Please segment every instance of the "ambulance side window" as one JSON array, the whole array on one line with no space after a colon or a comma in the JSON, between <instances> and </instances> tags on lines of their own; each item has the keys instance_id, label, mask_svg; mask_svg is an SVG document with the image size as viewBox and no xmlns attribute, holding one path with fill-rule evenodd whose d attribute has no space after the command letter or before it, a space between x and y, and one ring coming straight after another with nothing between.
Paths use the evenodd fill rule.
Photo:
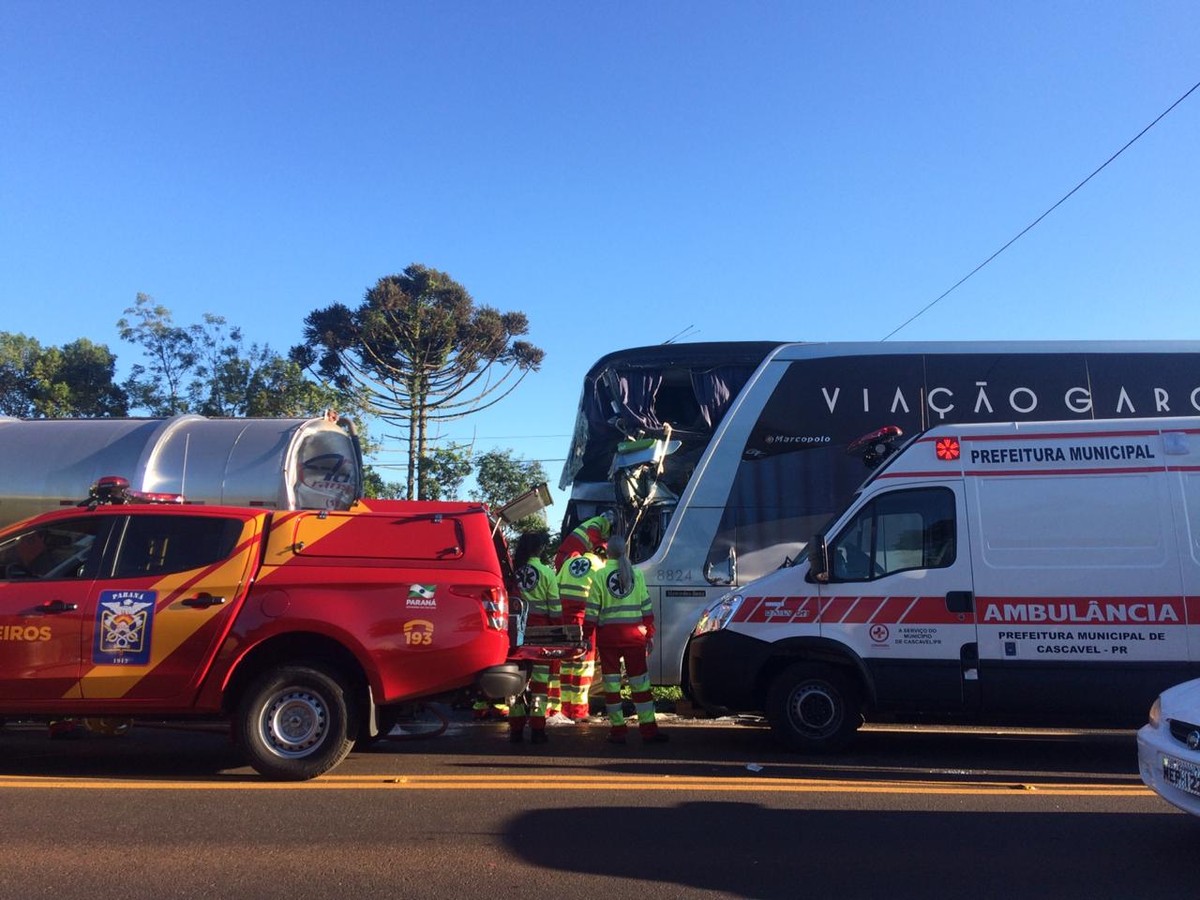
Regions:
<instances>
[{"instance_id":1,"label":"ambulance side window","mask_svg":"<svg viewBox=\"0 0 1200 900\"><path fill-rule=\"evenodd\" d=\"M948 567L956 560L956 535L954 493L947 488L924 488L890 492L877 497L864 507L830 545L832 579L836 581L853 581L870 580L905 570Z\"/></svg>"}]
</instances>

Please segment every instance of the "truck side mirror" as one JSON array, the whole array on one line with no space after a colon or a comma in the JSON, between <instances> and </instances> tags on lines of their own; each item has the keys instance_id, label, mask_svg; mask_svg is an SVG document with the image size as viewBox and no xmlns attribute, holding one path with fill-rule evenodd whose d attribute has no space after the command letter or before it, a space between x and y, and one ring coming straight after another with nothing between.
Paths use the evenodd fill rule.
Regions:
<instances>
[{"instance_id":1,"label":"truck side mirror","mask_svg":"<svg viewBox=\"0 0 1200 900\"><path fill-rule=\"evenodd\" d=\"M809 541L806 549L809 563L809 575L817 582L827 582L829 578L828 546L824 535L818 534Z\"/></svg>"}]
</instances>

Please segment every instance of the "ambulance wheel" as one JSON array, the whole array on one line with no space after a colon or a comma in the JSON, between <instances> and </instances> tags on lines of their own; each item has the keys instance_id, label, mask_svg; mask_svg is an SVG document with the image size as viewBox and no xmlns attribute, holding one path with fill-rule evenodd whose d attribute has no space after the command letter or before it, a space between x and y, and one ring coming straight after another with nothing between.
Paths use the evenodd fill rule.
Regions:
<instances>
[{"instance_id":1,"label":"ambulance wheel","mask_svg":"<svg viewBox=\"0 0 1200 900\"><path fill-rule=\"evenodd\" d=\"M776 677L769 690L766 713L774 732L787 748L797 751L822 753L839 751L849 745L862 722L861 703L856 686L843 674L833 667L804 663L791 666Z\"/></svg>"},{"instance_id":2,"label":"ambulance wheel","mask_svg":"<svg viewBox=\"0 0 1200 900\"><path fill-rule=\"evenodd\" d=\"M250 685L239 706L235 731L252 767L269 779L296 781L314 778L332 769L350 753L356 731L348 689L338 677L322 670L303 666L283 666L265 672Z\"/></svg>"}]
</instances>

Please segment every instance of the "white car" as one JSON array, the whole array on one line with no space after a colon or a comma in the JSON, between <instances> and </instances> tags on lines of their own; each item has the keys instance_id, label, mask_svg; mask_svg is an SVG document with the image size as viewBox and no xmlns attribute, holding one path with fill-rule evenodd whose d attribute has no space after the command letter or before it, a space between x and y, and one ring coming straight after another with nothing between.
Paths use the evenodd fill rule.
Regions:
<instances>
[{"instance_id":1,"label":"white car","mask_svg":"<svg viewBox=\"0 0 1200 900\"><path fill-rule=\"evenodd\" d=\"M1162 692L1150 709L1149 722L1137 732L1140 775L1145 784L1170 803L1191 814L1200 816L1200 678L1171 687Z\"/></svg>"}]
</instances>

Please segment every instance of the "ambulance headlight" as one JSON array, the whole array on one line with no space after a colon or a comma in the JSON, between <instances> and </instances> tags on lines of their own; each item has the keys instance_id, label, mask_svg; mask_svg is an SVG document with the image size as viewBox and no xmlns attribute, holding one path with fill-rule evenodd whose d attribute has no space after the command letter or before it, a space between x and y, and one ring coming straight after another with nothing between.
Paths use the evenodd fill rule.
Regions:
<instances>
[{"instance_id":1,"label":"ambulance headlight","mask_svg":"<svg viewBox=\"0 0 1200 900\"><path fill-rule=\"evenodd\" d=\"M1161 711L1161 697L1155 699L1150 709L1148 720L1150 727L1157 729L1160 727L1162 718Z\"/></svg>"},{"instance_id":2,"label":"ambulance headlight","mask_svg":"<svg viewBox=\"0 0 1200 900\"><path fill-rule=\"evenodd\" d=\"M735 592L724 595L706 607L693 630L693 636L699 635L724 629L739 609L743 601L743 596Z\"/></svg>"}]
</instances>

